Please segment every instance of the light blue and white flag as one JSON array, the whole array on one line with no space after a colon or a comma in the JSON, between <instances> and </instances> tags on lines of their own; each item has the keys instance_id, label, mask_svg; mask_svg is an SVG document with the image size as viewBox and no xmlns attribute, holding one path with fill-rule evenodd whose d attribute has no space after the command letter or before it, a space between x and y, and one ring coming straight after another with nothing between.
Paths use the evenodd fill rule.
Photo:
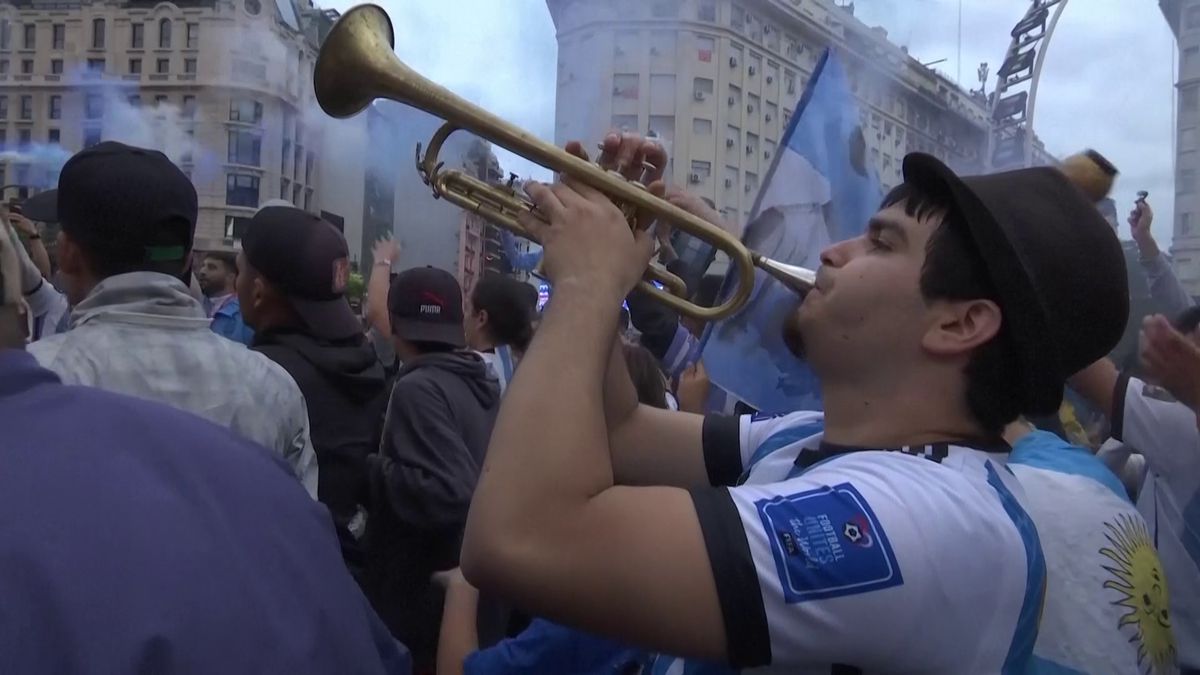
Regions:
<instances>
[{"instance_id":1,"label":"light blue and white flag","mask_svg":"<svg viewBox=\"0 0 1200 675\"><path fill-rule=\"evenodd\" d=\"M779 152L758 197L742 242L771 259L816 270L822 251L833 242L858 236L882 200L881 187L874 167L868 166L857 101L850 91L843 68L833 52L827 49L820 59L789 124ZM740 313L710 327L704 341L703 360L713 385L764 413L775 414L806 409L821 410L819 386L811 369L787 350L782 335L785 318L796 308L797 296L760 271L751 302Z\"/></svg>"}]
</instances>

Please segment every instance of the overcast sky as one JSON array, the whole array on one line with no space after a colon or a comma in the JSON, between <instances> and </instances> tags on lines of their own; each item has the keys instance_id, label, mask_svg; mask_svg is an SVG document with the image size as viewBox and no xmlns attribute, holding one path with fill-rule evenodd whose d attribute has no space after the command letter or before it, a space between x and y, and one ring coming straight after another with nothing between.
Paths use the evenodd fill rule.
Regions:
<instances>
[{"instance_id":1,"label":"overcast sky","mask_svg":"<svg viewBox=\"0 0 1200 675\"><path fill-rule=\"evenodd\" d=\"M1077 0L1067 8L1053 40L1042 77L1034 127L1051 152L1060 157L1092 146L1106 155L1123 171L1114 196L1122 215L1131 206L1137 190L1149 190L1157 212L1155 231L1161 243L1171 241L1173 208L1172 123L1175 42L1154 0ZM543 0L376 0L388 10L397 31L397 52L407 63L448 88L546 139L553 140L555 93L556 47L553 26ZM867 23L885 26L892 41L910 47L912 54L924 62L949 59L936 67L968 88L978 87L976 71L980 62L990 62L993 75L1002 62L1012 28L1031 3L1027 0L962 0L962 57L959 63L958 0L856 0L858 16ZM504 169L547 178L528 164L502 154ZM320 4L344 11L356 1L338 0Z\"/></svg>"}]
</instances>

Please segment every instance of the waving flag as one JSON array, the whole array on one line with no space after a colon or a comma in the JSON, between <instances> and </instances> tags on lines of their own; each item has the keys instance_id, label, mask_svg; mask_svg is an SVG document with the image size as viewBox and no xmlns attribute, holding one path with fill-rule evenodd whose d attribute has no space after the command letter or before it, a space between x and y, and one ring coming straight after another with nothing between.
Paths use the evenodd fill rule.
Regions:
<instances>
[{"instance_id":1,"label":"waving flag","mask_svg":"<svg viewBox=\"0 0 1200 675\"><path fill-rule=\"evenodd\" d=\"M830 243L858 236L883 198L875 168L867 165L867 151L860 123L859 109L839 60L828 48L820 59L784 135L782 146L759 194L743 239L745 245L775 260L816 270L819 265L819 255ZM712 383L765 414L821 408L819 389L811 369L788 351L782 339L783 320L797 307L795 295L760 270L751 302L739 314L709 327L705 338L702 357Z\"/></svg>"}]
</instances>

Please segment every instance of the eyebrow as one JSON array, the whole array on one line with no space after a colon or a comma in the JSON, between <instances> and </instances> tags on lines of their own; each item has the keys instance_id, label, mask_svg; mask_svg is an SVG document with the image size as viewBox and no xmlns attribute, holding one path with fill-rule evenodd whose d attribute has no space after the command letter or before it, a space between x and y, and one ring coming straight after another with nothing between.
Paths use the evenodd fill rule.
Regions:
<instances>
[{"instance_id":1,"label":"eyebrow","mask_svg":"<svg viewBox=\"0 0 1200 675\"><path fill-rule=\"evenodd\" d=\"M904 227L896 221L878 216L873 216L868 223L868 232L890 232L900 240L900 243L907 244L908 240L907 233Z\"/></svg>"}]
</instances>

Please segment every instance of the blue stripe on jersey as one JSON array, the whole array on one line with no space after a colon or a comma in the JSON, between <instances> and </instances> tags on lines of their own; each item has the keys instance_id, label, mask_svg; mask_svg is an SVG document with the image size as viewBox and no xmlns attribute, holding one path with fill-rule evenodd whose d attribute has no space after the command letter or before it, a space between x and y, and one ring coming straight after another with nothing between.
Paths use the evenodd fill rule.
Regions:
<instances>
[{"instance_id":1,"label":"blue stripe on jersey","mask_svg":"<svg viewBox=\"0 0 1200 675\"><path fill-rule=\"evenodd\" d=\"M503 381L506 385L510 382L514 372L513 357L511 347L505 345L497 348L496 353L499 358L501 363Z\"/></svg>"},{"instance_id":2,"label":"blue stripe on jersey","mask_svg":"<svg viewBox=\"0 0 1200 675\"><path fill-rule=\"evenodd\" d=\"M1089 478L1107 487L1125 503L1130 501L1124 487L1114 473L1110 470L1088 450L1068 443L1051 433L1042 431L1035 431L1023 438L1014 445L1008 463L1033 467L1068 475L1074 475Z\"/></svg>"},{"instance_id":3,"label":"blue stripe on jersey","mask_svg":"<svg viewBox=\"0 0 1200 675\"><path fill-rule=\"evenodd\" d=\"M1182 510L1182 526L1179 535L1185 549L1196 565L1200 568L1200 494L1196 494Z\"/></svg>"},{"instance_id":4,"label":"blue stripe on jersey","mask_svg":"<svg viewBox=\"0 0 1200 675\"><path fill-rule=\"evenodd\" d=\"M1022 606L1013 639L1002 669L1002 675L1016 675L1023 672L1031 662L1044 600L1046 580L1046 565L1035 525L997 473L993 464L987 461L988 482L996 491L1006 512L1019 532L1024 543L1027 567L1026 587Z\"/></svg>"},{"instance_id":5,"label":"blue stripe on jersey","mask_svg":"<svg viewBox=\"0 0 1200 675\"><path fill-rule=\"evenodd\" d=\"M724 665L700 661L690 660L664 655L656 655L651 662L647 675L737 675L738 671Z\"/></svg>"},{"instance_id":6,"label":"blue stripe on jersey","mask_svg":"<svg viewBox=\"0 0 1200 675\"><path fill-rule=\"evenodd\" d=\"M783 429L769 437L755 449L747 465L747 472L758 463L778 450L815 435L823 432L823 421L810 423L801 426Z\"/></svg>"},{"instance_id":7,"label":"blue stripe on jersey","mask_svg":"<svg viewBox=\"0 0 1200 675\"><path fill-rule=\"evenodd\" d=\"M687 330L680 324L676 330L675 335L662 360L665 371L672 380L678 382L679 378L687 367L699 359L700 353L700 342Z\"/></svg>"}]
</instances>

